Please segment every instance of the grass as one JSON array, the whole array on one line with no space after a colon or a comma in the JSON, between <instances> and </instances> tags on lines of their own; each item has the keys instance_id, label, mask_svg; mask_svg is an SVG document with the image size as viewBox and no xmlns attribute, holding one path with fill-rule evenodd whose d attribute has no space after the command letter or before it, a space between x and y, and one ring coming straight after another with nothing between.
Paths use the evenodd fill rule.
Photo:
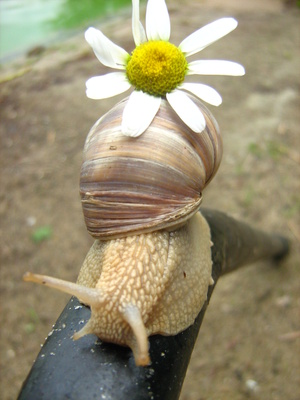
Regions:
<instances>
[{"instance_id":1,"label":"grass","mask_svg":"<svg viewBox=\"0 0 300 400\"><path fill-rule=\"evenodd\" d=\"M34 231L32 235L32 239L35 243L39 243L46 240L50 239L52 235L52 230L51 226L46 225L38 228Z\"/></svg>"}]
</instances>

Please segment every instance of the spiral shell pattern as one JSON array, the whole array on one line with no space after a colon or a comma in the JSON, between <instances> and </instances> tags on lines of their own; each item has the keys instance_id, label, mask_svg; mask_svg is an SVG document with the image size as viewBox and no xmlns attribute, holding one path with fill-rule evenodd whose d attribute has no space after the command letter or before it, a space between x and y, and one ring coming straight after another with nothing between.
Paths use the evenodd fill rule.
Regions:
<instances>
[{"instance_id":1,"label":"spiral shell pattern","mask_svg":"<svg viewBox=\"0 0 300 400\"><path fill-rule=\"evenodd\" d=\"M98 239L107 239L173 227L179 225L191 217L199 208L202 197L202 191L215 174L220 164L222 153L222 141L216 120L203 104L198 99L192 98L206 118L206 127L202 133L195 133L184 124L164 99L159 111L146 131L136 139L122 135L121 127L122 114L128 98L116 105L93 126L86 140L80 179L80 193L85 221L89 234Z\"/></svg>"}]
</instances>

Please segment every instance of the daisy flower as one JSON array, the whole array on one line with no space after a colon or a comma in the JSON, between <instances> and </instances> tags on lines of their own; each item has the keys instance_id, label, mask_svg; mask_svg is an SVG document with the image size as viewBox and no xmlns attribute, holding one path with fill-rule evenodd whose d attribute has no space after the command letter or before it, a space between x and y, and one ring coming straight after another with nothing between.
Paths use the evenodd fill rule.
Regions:
<instances>
[{"instance_id":1,"label":"daisy flower","mask_svg":"<svg viewBox=\"0 0 300 400\"><path fill-rule=\"evenodd\" d=\"M244 75L245 71L242 65L234 62L221 60L200 60L188 62L187 58L195 54L229 33L237 27L237 21L233 18L221 18L199 29L184 39L178 47L169 42L171 28L168 10L164 0L148 0L145 20L146 30L141 23L139 15L139 0L132 0L132 32L136 47L130 54L107 38L101 31L92 27L86 31L85 38L92 48L99 61L104 65L118 71L90 78L86 83L86 95L92 99L102 99L114 96L127 91L133 86L134 90L130 95L122 116L122 131L126 136L136 137L140 135L148 128L160 107L161 99L166 99L174 110L183 121L187 125L195 132L202 132L206 126L203 114L187 94L189 92L208 103L217 106L221 104L222 100L218 92L210 86L198 83L191 83L185 82L185 77L189 75L224 75L239 76Z\"/></svg>"}]
</instances>

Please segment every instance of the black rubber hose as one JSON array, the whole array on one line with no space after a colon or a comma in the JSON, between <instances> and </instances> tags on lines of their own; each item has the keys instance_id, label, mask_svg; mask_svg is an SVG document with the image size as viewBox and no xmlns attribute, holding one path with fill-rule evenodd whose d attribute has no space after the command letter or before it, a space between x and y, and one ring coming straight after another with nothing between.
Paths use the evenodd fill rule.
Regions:
<instances>
[{"instance_id":1,"label":"black rubber hose","mask_svg":"<svg viewBox=\"0 0 300 400\"><path fill-rule=\"evenodd\" d=\"M211 210L201 210L210 225L213 244L212 251L214 285L209 288L207 300L193 325L178 335L165 337L156 335L149 338L150 348L151 365L147 367L136 367L132 350L111 344L103 343L93 335L86 336L75 342L71 339L75 331L90 318L90 311L88 307L82 306L75 297L70 300L53 328L39 354L19 394L18 400L90 400L94 399L119 400L174 400L178 399L195 342L208 304L215 285L221 274L229 272L242 266L266 257L280 259L289 252L289 243L285 238L255 230L242 222L238 222L222 213Z\"/></svg>"}]
</instances>

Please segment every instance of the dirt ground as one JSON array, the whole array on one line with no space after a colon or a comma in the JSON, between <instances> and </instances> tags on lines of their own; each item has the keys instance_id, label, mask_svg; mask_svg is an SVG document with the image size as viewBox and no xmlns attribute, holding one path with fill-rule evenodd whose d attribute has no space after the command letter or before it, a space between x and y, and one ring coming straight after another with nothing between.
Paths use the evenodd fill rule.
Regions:
<instances>
[{"instance_id":1,"label":"dirt ground","mask_svg":"<svg viewBox=\"0 0 300 400\"><path fill-rule=\"evenodd\" d=\"M232 59L243 64L248 72L243 78L209 77L201 80L217 88L223 97L223 105L218 108L210 107L219 123L224 137L224 155L222 165L216 177L204 193L204 206L210 206L267 231L280 232L290 238L292 245L291 254L278 269L268 262L260 262L221 278L213 295L194 351L180 400L242 400L251 398L281 400L300 400L300 282L299 277L300 245L300 138L300 73L300 9L275 0L243 2L236 0L168 1L173 30L172 41L176 44L194 30L222 16L235 16L240 26L231 34L203 51L201 58ZM78 183L84 140L92 124L119 99L95 101L85 97L85 80L105 71L84 41L83 33L77 37L64 41L38 54L2 67L0 71L1 169L0 213L1 223L0 249L1 259L1 339L0 356L1 364L0 397L4 400L15 399L41 345L70 296L22 282L22 274L28 270L75 281L81 264L92 242L84 225L78 191ZM129 51L133 48L130 13L125 13L99 26L114 41Z\"/></svg>"}]
</instances>

